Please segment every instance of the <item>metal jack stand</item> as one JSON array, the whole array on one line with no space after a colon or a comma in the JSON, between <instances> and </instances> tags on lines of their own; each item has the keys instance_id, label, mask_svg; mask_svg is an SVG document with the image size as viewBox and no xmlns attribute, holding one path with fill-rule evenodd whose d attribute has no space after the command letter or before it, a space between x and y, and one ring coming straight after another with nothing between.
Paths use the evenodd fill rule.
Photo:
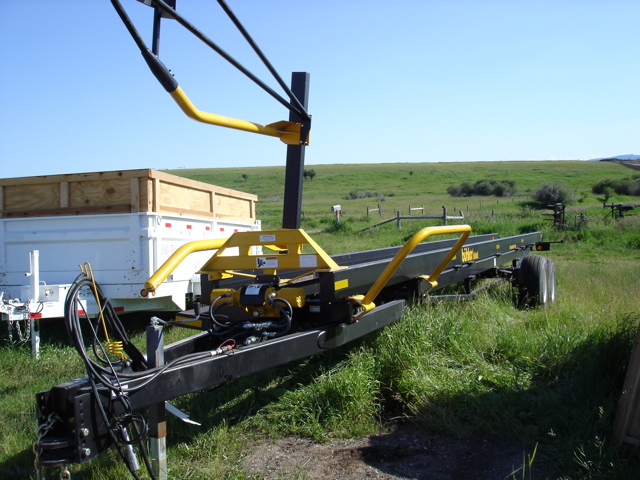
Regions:
<instances>
[{"instance_id":1,"label":"metal jack stand","mask_svg":"<svg viewBox=\"0 0 640 480\"><path fill-rule=\"evenodd\" d=\"M149 406L150 460L154 474L158 480L167 480L166 433L166 411L165 402L163 401ZM163 327L152 319L152 324L146 328L147 346L147 361L150 368L161 367L164 363L164 352Z\"/></svg>"}]
</instances>

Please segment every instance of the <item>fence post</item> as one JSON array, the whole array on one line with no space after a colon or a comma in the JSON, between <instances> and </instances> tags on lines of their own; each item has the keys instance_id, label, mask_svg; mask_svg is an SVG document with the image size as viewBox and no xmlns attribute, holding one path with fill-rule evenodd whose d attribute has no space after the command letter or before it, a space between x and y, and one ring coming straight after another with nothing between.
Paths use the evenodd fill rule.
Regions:
<instances>
[{"instance_id":1,"label":"fence post","mask_svg":"<svg viewBox=\"0 0 640 480\"><path fill-rule=\"evenodd\" d=\"M401 225L401 215L400 211L397 211L397 216L396 214L397 222L397 228L400 229Z\"/></svg>"},{"instance_id":2,"label":"fence post","mask_svg":"<svg viewBox=\"0 0 640 480\"><path fill-rule=\"evenodd\" d=\"M447 217L447 210L445 206L443 206L443 225L446 226L447 226L448 222Z\"/></svg>"},{"instance_id":3,"label":"fence post","mask_svg":"<svg viewBox=\"0 0 640 480\"><path fill-rule=\"evenodd\" d=\"M378 204L378 208L376 210L376 208L370 209L369 207L365 207L367 208L367 216L370 216L370 212L376 211L377 210L379 212L379 216L383 216L382 215L380 204Z\"/></svg>"}]
</instances>

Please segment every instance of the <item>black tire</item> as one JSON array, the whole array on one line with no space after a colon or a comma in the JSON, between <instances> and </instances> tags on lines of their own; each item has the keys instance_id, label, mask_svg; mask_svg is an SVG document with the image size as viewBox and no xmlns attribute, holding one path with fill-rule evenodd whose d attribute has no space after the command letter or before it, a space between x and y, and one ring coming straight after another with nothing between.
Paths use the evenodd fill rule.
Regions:
<instances>
[{"instance_id":1,"label":"black tire","mask_svg":"<svg viewBox=\"0 0 640 480\"><path fill-rule=\"evenodd\" d=\"M518 283L518 298L520 307L527 307L546 306L549 302L549 289L550 285L549 274L549 264L546 257L534 254L524 257L520 267ZM553 277L554 295L555 298L555 274Z\"/></svg>"}]
</instances>

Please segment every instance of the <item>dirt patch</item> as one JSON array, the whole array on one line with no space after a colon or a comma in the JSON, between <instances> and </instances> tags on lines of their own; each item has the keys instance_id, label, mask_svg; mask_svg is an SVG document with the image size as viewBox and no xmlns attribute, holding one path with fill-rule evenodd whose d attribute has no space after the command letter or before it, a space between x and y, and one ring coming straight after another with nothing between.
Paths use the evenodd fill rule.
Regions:
<instances>
[{"instance_id":1,"label":"dirt patch","mask_svg":"<svg viewBox=\"0 0 640 480\"><path fill-rule=\"evenodd\" d=\"M244 467L252 473L261 475L264 479L351 480L498 480L526 478L532 480L545 478L537 469L535 460L533 472L526 466L526 473L522 471L524 460L532 456L532 451L517 443L478 438L453 439L426 433L412 428L402 428L392 432L350 441L335 440L325 443L319 443L308 439L286 438L254 445L252 452L245 460Z\"/></svg>"},{"instance_id":2,"label":"dirt patch","mask_svg":"<svg viewBox=\"0 0 640 480\"><path fill-rule=\"evenodd\" d=\"M601 161L607 161L620 164L621 165L634 170L640 170L640 160L629 160L607 159Z\"/></svg>"}]
</instances>

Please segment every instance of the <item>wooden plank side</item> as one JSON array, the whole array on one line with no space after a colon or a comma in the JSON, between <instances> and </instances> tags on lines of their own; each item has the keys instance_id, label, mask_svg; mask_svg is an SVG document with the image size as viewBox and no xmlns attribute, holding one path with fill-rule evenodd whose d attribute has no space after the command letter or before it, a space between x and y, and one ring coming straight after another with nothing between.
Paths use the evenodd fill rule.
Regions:
<instances>
[{"instance_id":1,"label":"wooden plank side","mask_svg":"<svg viewBox=\"0 0 640 480\"><path fill-rule=\"evenodd\" d=\"M206 189L190 187L173 183L168 183L164 181L160 181L158 186L159 190L158 196L159 200L159 212L166 211L167 208L188 210L197 212L203 216L212 217L210 197L210 193Z\"/></svg>"},{"instance_id":2,"label":"wooden plank side","mask_svg":"<svg viewBox=\"0 0 640 480\"><path fill-rule=\"evenodd\" d=\"M130 213L130 205L117 205L115 206L103 206L75 207L61 208L61 207L45 209L7 211L3 212L3 218L24 218L60 216L94 215L103 214Z\"/></svg>"},{"instance_id":3,"label":"wooden plank side","mask_svg":"<svg viewBox=\"0 0 640 480\"><path fill-rule=\"evenodd\" d=\"M158 179L166 183L172 183L199 190L204 190L225 195L257 201L259 199L256 195L215 185L170 174L153 170L150 173L151 178Z\"/></svg>"},{"instance_id":4,"label":"wooden plank side","mask_svg":"<svg viewBox=\"0 0 640 480\"><path fill-rule=\"evenodd\" d=\"M139 191L140 195L139 210L141 212L153 212L153 179L146 177L139 177Z\"/></svg>"},{"instance_id":5,"label":"wooden plank side","mask_svg":"<svg viewBox=\"0 0 640 480\"><path fill-rule=\"evenodd\" d=\"M4 185L4 213L5 215L13 211L22 210L28 210L56 208L60 206L60 183L40 183L42 184L8 185Z\"/></svg>"},{"instance_id":6,"label":"wooden plank side","mask_svg":"<svg viewBox=\"0 0 640 480\"><path fill-rule=\"evenodd\" d=\"M255 219L253 215L252 200L240 198L219 194L215 194L215 214L216 218L222 218L227 219L236 218L240 219L240 218L254 221Z\"/></svg>"},{"instance_id":7,"label":"wooden plank side","mask_svg":"<svg viewBox=\"0 0 640 480\"><path fill-rule=\"evenodd\" d=\"M136 213L140 212L140 190L139 179L134 177L130 179L130 197L131 213Z\"/></svg>"},{"instance_id":8,"label":"wooden plank side","mask_svg":"<svg viewBox=\"0 0 640 480\"><path fill-rule=\"evenodd\" d=\"M63 181L64 182L60 182L60 199L59 206L63 208L66 208L70 206L69 189L69 182Z\"/></svg>"},{"instance_id":9,"label":"wooden plank side","mask_svg":"<svg viewBox=\"0 0 640 480\"><path fill-rule=\"evenodd\" d=\"M130 179L126 178L116 178L114 179L103 179L78 181L69 183L69 207L89 207L116 206L131 205L131 188Z\"/></svg>"},{"instance_id":10,"label":"wooden plank side","mask_svg":"<svg viewBox=\"0 0 640 480\"><path fill-rule=\"evenodd\" d=\"M0 179L0 187L3 193L0 213L3 217L76 215L98 214L108 212L189 212L203 218L241 219L245 221L254 221L257 196L148 169L100 172Z\"/></svg>"},{"instance_id":11,"label":"wooden plank side","mask_svg":"<svg viewBox=\"0 0 640 480\"><path fill-rule=\"evenodd\" d=\"M24 177L20 177L4 179L0 179L0 185L4 186L11 185L33 185L59 183L64 181L73 182L122 178L141 177L151 177L152 170L148 169L137 169L133 170L112 171L98 172L78 173Z\"/></svg>"}]
</instances>

